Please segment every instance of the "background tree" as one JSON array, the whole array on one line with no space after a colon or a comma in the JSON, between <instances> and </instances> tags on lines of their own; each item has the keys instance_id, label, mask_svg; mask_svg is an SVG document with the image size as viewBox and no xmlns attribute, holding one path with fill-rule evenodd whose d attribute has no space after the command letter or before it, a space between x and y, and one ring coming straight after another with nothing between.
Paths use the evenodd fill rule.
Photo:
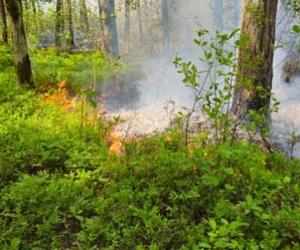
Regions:
<instances>
[{"instance_id":1,"label":"background tree","mask_svg":"<svg viewBox=\"0 0 300 250\"><path fill-rule=\"evenodd\" d=\"M119 51L118 38L116 22L115 9L115 1L113 0L99 0L99 4L100 26L100 46L101 50L108 52L117 57L119 56Z\"/></svg>"},{"instance_id":2,"label":"background tree","mask_svg":"<svg viewBox=\"0 0 300 250\"><path fill-rule=\"evenodd\" d=\"M162 11L162 18L163 36L163 44L165 52L170 50L170 42L169 25L169 1L167 0L163 0L161 1Z\"/></svg>"},{"instance_id":3,"label":"background tree","mask_svg":"<svg viewBox=\"0 0 300 250\"><path fill-rule=\"evenodd\" d=\"M144 36L143 33L143 25L142 21L141 6L141 1L139 0L137 0L137 4L138 20L139 33L140 39L140 43L143 44L144 37L142 36Z\"/></svg>"},{"instance_id":4,"label":"background tree","mask_svg":"<svg viewBox=\"0 0 300 250\"><path fill-rule=\"evenodd\" d=\"M100 50L102 51L109 52L109 33L108 28L106 24L106 16L107 0L98 0L99 11L100 29L100 37L99 42Z\"/></svg>"},{"instance_id":5,"label":"background tree","mask_svg":"<svg viewBox=\"0 0 300 250\"><path fill-rule=\"evenodd\" d=\"M72 0L66 0L65 3L65 7L66 11L65 15L66 17L67 35L66 39L67 47L70 48L74 47L75 46L74 33L73 19L73 15Z\"/></svg>"},{"instance_id":6,"label":"background tree","mask_svg":"<svg viewBox=\"0 0 300 250\"><path fill-rule=\"evenodd\" d=\"M5 43L9 42L8 41L7 23L6 16L6 12L4 2L4 0L0 0L0 17L1 21L0 19L1 25L0 23L1 29L1 31L2 41Z\"/></svg>"},{"instance_id":7,"label":"background tree","mask_svg":"<svg viewBox=\"0 0 300 250\"><path fill-rule=\"evenodd\" d=\"M241 30L241 38L239 52L237 86L234 94L233 109L232 107L233 113L239 116L244 114L250 109L258 111L269 107L271 94L273 73L273 61L275 37L276 19L278 0L243 0L243 8Z\"/></svg>"},{"instance_id":8,"label":"background tree","mask_svg":"<svg viewBox=\"0 0 300 250\"><path fill-rule=\"evenodd\" d=\"M10 22L10 26L13 48L14 58L18 82L21 87L29 86L30 87L34 87L34 83L32 77L31 64L28 52L28 48L26 36L24 26L22 15L22 11L21 0L8 0L4 3L6 3L6 7L8 15Z\"/></svg>"},{"instance_id":9,"label":"background tree","mask_svg":"<svg viewBox=\"0 0 300 250\"><path fill-rule=\"evenodd\" d=\"M55 33L55 46L58 48L62 47L61 46L63 34L63 4L62 0L56 0L56 8Z\"/></svg>"},{"instance_id":10,"label":"background tree","mask_svg":"<svg viewBox=\"0 0 300 250\"><path fill-rule=\"evenodd\" d=\"M87 8L86 4L86 0L81 0L79 1L80 13L80 22L81 30L85 32L88 32L89 30L89 24Z\"/></svg>"},{"instance_id":11,"label":"background tree","mask_svg":"<svg viewBox=\"0 0 300 250\"><path fill-rule=\"evenodd\" d=\"M125 15L124 32L124 38L125 42L127 41L130 33L130 20L131 4L131 0L125 0Z\"/></svg>"},{"instance_id":12,"label":"background tree","mask_svg":"<svg viewBox=\"0 0 300 250\"><path fill-rule=\"evenodd\" d=\"M109 42L110 49L110 53L117 57L119 56L119 52L118 37L116 21L115 8L115 0L108 0L107 14L106 17L106 24L109 28L109 38L110 44Z\"/></svg>"}]
</instances>

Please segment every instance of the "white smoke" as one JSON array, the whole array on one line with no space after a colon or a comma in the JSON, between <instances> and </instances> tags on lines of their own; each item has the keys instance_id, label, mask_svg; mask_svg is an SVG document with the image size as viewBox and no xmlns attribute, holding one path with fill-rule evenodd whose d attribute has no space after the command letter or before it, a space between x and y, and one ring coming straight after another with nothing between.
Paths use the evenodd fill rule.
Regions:
<instances>
[{"instance_id":1,"label":"white smoke","mask_svg":"<svg viewBox=\"0 0 300 250\"><path fill-rule=\"evenodd\" d=\"M171 26L170 31L171 49L171 53L162 53L158 50L155 50L156 46L159 41L153 41L153 53L148 53L141 56L135 56L135 49L140 46L138 39L131 39L130 60L135 60L143 74L143 78L136 82L139 93L139 102L130 110L120 109L110 115L118 115L128 120L119 129L135 134L148 134L157 131L162 131L169 123L169 116L165 109L166 103L171 100L175 102L175 112L182 109L183 106L190 107L193 100L193 95L191 91L183 85L181 75L177 73L172 61L176 54L186 59L197 61L199 56L199 51L193 43L195 37L196 31L203 28L213 32L216 28L214 25L216 22L213 10L213 1L209 0L168 0L176 3L171 10ZM281 77L282 71L282 63L287 58L293 38L290 34L291 23L293 23L293 17L280 4L278 16L277 39L279 43L285 45L281 48L276 50L274 60L274 76L273 91L277 99L281 103L279 112L272 115L272 123L273 133L278 135L280 142L286 145L286 137L293 131L300 133L300 78L294 78L290 84L286 84ZM239 22L236 15L236 10L227 5L235 1L223 0L218 0L225 3L224 26L224 30L230 30L236 26ZM124 21L122 18L122 8L119 8L119 17L118 22L121 44L126 47L122 37ZM133 13L131 25L133 30L138 29L136 13ZM142 8L143 23L150 21L148 20ZM151 37L151 34L144 33L145 38ZM159 6L160 0L154 1ZM153 28L157 23L153 20ZM133 37L138 32L132 32ZM297 153L300 155L300 146ZM120 6L124 3L120 2Z\"/></svg>"}]
</instances>

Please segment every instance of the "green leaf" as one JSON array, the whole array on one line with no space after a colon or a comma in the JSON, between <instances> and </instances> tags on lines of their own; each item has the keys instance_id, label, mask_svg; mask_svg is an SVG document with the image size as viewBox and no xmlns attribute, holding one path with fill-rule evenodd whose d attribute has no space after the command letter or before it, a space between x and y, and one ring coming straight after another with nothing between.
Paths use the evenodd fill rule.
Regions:
<instances>
[{"instance_id":1,"label":"green leaf","mask_svg":"<svg viewBox=\"0 0 300 250\"><path fill-rule=\"evenodd\" d=\"M292 26L292 30L294 34L300 34L300 25L296 24Z\"/></svg>"}]
</instances>

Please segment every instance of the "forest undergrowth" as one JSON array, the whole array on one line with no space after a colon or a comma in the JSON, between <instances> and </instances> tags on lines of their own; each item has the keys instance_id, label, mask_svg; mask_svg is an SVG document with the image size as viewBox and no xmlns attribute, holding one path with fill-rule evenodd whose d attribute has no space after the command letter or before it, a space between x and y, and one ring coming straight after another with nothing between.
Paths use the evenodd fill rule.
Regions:
<instances>
[{"instance_id":1,"label":"forest undergrowth","mask_svg":"<svg viewBox=\"0 0 300 250\"><path fill-rule=\"evenodd\" d=\"M125 69L122 63L99 53L67 55L58 55L50 50L31 52L35 82L38 86L36 91L20 90L16 88L12 61L9 48L1 46L0 75L0 249L210 249L300 249L300 165L297 159L290 160L281 152L270 152L262 150L260 146L245 140L229 140L208 141L206 132L193 136L193 145L188 145L183 130L175 126L164 133L125 141L120 140L122 152L112 152L110 148L114 142L112 134L115 123L107 121L102 115L101 111L93 106L93 96L84 85L102 81ZM225 117L213 117L217 121Z\"/></svg>"}]
</instances>

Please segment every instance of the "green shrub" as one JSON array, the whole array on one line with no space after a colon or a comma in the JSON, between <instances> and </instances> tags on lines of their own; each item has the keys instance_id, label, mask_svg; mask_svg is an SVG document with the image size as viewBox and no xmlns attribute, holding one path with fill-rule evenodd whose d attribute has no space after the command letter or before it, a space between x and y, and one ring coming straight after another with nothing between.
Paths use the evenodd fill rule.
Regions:
<instances>
[{"instance_id":1,"label":"green shrub","mask_svg":"<svg viewBox=\"0 0 300 250\"><path fill-rule=\"evenodd\" d=\"M156 136L149 138L145 138L138 142L131 142L126 145L126 153L124 157L112 157L101 160L101 166L95 169L78 168L67 175L59 173L49 175L45 173L34 176L23 175L18 181L2 189L0 224L1 246L6 249L11 249L14 243L23 249L97 249L299 249L298 240L300 236L299 212L300 202L300 170L298 161L283 161L281 155L271 155L262 151L257 147L244 142L237 143L232 146L225 144L217 146L213 145L197 149L188 157L185 152L173 146L169 136ZM75 229L71 226L71 222L76 225Z\"/></svg>"},{"instance_id":2,"label":"green shrub","mask_svg":"<svg viewBox=\"0 0 300 250\"><path fill-rule=\"evenodd\" d=\"M104 130L101 126L101 120L90 122L86 121L87 110L86 109L83 117L80 109L69 112L62 109L57 105L53 104L47 104L33 93L26 93L16 94L13 99L0 105L0 186L4 185L11 180L17 179L18 175L23 172L31 174L35 174L40 171L45 171L50 172L57 171L68 172L70 168L90 167L94 168L97 167L97 161L106 155L104 135Z\"/></svg>"},{"instance_id":3,"label":"green shrub","mask_svg":"<svg viewBox=\"0 0 300 250\"><path fill-rule=\"evenodd\" d=\"M58 54L54 49L40 50L32 49L30 55L33 74L35 83L38 89L44 91L48 91L50 87L56 87L59 82L66 80L68 83L70 89L77 93L83 86L90 86L93 84L99 84L110 78L118 73L120 74L125 72L125 66L122 62L112 58L97 51L86 53L74 53L76 54L62 53ZM16 79L10 47L2 45L0 45L0 102L7 99L7 97L13 95L16 88Z\"/></svg>"},{"instance_id":4,"label":"green shrub","mask_svg":"<svg viewBox=\"0 0 300 250\"><path fill-rule=\"evenodd\" d=\"M186 147L186 141L180 132L174 129L164 134L147 137L125 143L124 156L109 156L105 138L109 127L102 119L93 119L94 111L83 99L75 101L71 108L65 109L54 103L50 104L39 94L32 92L21 92L14 87L15 80L9 50L4 48L4 57L0 59L4 71L0 75L0 237L0 249L169 249L253 249L277 250L300 249L300 165L298 160L289 160L281 153L266 153L257 146L244 141L236 141L202 146ZM103 79L110 76L120 66L96 53L96 64L90 62L92 55L57 55L52 51L32 53L36 81L40 84L52 84L67 79L70 83L89 84L93 65L102 67L96 78Z\"/></svg>"},{"instance_id":5,"label":"green shrub","mask_svg":"<svg viewBox=\"0 0 300 250\"><path fill-rule=\"evenodd\" d=\"M10 50L9 46L0 45L0 97L0 103L9 99L15 94L16 88L16 77L14 71L12 56Z\"/></svg>"},{"instance_id":6,"label":"green shrub","mask_svg":"<svg viewBox=\"0 0 300 250\"><path fill-rule=\"evenodd\" d=\"M105 55L98 51L86 53L79 53L75 54L63 53L57 54L54 49L50 49L46 50L33 50L31 57L35 82L37 83L40 88L46 87L50 84L51 85L56 84L61 81L67 80L73 90L77 90L84 85L98 84L118 73L122 71L124 67L121 62L116 61L116 60Z\"/></svg>"}]
</instances>

